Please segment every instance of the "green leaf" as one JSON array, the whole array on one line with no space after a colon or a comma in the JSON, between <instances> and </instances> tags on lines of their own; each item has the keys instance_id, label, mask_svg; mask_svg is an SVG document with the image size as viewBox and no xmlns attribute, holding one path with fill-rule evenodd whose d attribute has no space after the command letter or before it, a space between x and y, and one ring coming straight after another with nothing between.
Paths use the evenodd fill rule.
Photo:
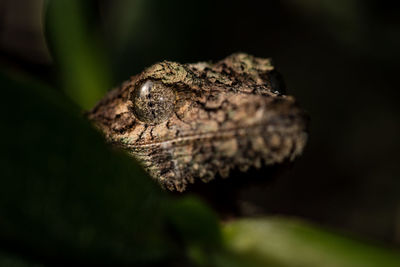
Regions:
<instances>
[{"instance_id":1,"label":"green leaf","mask_svg":"<svg viewBox=\"0 0 400 267\"><path fill-rule=\"evenodd\" d=\"M80 106L85 109L91 108L111 87L111 74L110 63L106 56L106 51L99 33L98 21L94 20L97 15L93 10L97 10L93 1L67 0L48 0L45 5L46 9L46 36L53 56L60 68L62 81L66 93Z\"/></svg>"},{"instance_id":2,"label":"green leaf","mask_svg":"<svg viewBox=\"0 0 400 267\"><path fill-rule=\"evenodd\" d=\"M7 79L0 74L0 82L2 86L2 96L0 102L0 111L3 116L2 129L0 133L1 158L0 165L0 237L5 244L12 244L32 253L51 259L60 257L75 260L128 263L142 261L157 261L164 258L176 248L164 226L165 216L163 205L169 201L167 197L131 158L106 146L102 137L89 124L71 103L62 98L53 90L35 85L23 85Z\"/></svg>"},{"instance_id":3,"label":"green leaf","mask_svg":"<svg viewBox=\"0 0 400 267\"><path fill-rule=\"evenodd\" d=\"M278 218L262 218L258 219L244 219L228 223L223 228L223 233L227 252L216 257L217 266L229 266L227 263L234 262L235 264L230 266L304 266L310 267L315 266L322 267L345 266L354 267L359 266L361 267L400 266L400 255L398 251L383 248L359 241L337 234L327 231L315 226L301 221Z\"/></svg>"},{"instance_id":4,"label":"green leaf","mask_svg":"<svg viewBox=\"0 0 400 267\"><path fill-rule=\"evenodd\" d=\"M216 217L213 212L195 198L172 199L152 180L132 158L106 145L102 136L92 128L90 124L72 103L55 91L37 84L24 84L13 81L0 74L0 82L2 86L2 97L0 101L0 111L4 116L0 138L1 153L0 170L0 238L4 246L13 247L48 262L61 259L70 261L72 265L76 263L99 263L122 264L163 262L170 259L186 259L186 255L194 259L196 253L202 257L208 250L221 246L221 236ZM182 239L187 249L182 249Z\"/></svg>"},{"instance_id":5,"label":"green leaf","mask_svg":"<svg viewBox=\"0 0 400 267\"><path fill-rule=\"evenodd\" d=\"M190 196L176 200L167 207L166 208L169 220L172 225L184 244L186 249L185 253L191 261L195 262L200 265L207 266L212 262L212 255L215 251L220 249L222 244L221 233L216 214L196 198Z\"/></svg>"}]
</instances>

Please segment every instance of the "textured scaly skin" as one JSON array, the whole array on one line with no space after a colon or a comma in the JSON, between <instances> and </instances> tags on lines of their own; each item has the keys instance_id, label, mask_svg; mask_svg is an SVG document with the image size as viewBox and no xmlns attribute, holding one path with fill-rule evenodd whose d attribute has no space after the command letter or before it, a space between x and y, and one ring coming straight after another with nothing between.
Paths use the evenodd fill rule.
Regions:
<instances>
[{"instance_id":1,"label":"textured scaly skin","mask_svg":"<svg viewBox=\"0 0 400 267\"><path fill-rule=\"evenodd\" d=\"M193 64L183 64L166 61L153 65L109 93L90 111L89 117L104 134L108 142L123 148L141 163L153 178L160 182L163 187L172 190L184 191L188 184L198 179L207 182L219 175L226 178L232 169L239 169L244 172L250 167L260 168L263 164L270 165L293 160L302 153L307 139L307 117L292 96L282 94L276 84L276 73L270 59L258 58L242 53L236 53L216 63L201 62ZM168 118L161 122L155 123L144 122L135 116L133 95L136 89L149 80L160 83L168 89L173 91L175 98L172 111Z\"/></svg>"}]
</instances>

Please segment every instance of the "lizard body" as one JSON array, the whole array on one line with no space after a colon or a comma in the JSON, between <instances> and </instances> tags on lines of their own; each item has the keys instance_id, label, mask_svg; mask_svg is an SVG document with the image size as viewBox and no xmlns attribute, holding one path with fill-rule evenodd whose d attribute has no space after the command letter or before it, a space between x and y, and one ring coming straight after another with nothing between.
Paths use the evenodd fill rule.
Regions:
<instances>
[{"instance_id":1,"label":"lizard body","mask_svg":"<svg viewBox=\"0 0 400 267\"><path fill-rule=\"evenodd\" d=\"M227 177L232 169L237 168L244 172L250 167L260 168L263 164L270 165L293 159L301 154L307 139L307 117L292 96L285 95L283 89L279 87L277 75L270 59L258 58L242 53L236 53L216 63L201 62L193 64L183 64L166 61L153 65L109 93L89 112L89 118L102 131L109 142L125 149L142 163L151 176L160 182L162 186L172 190L184 191L187 185L199 179L205 182L212 180L218 174L223 177Z\"/></svg>"}]
</instances>

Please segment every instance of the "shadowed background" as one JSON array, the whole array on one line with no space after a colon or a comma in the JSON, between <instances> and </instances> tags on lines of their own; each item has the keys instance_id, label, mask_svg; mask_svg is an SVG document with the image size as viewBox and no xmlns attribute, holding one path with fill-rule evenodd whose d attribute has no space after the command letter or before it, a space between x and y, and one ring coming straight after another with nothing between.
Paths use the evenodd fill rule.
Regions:
<instances>
[{"instance_id":1,"label":"shadowed background","mask_svg":"<svg viewBox=\"0 0 400 267\"><path fill-rule=\"evenodd\" d=\"M73 38L88 40L89 45L84 51L100 55L98 61L107 63L104 68L96 71L104 74L101 81L97 79L82 88L98 87L100 91L86 92L70 90L66 93L82 107L90 108L105 91L154 63L163 60L190 62L221 59L234 52L241 51L260 57L272 57L285 80L289 93L295 96L311 117L310 138L304 155L287 171L266 187L250 189L259 213L289 215L307 219L350 233L396 246L400 246L400 174L399 159L400 141L398 67L400 40L398 14L389 2L376 0L318 0L265 1L261 4L256 1L195 1L118 0L114 1L87 1L82 9L75 11L85 13L90 24L78 37L63 31L59 34L69 36L73 45ZM65 51L57 51L57 36L50 38L50 43L46 44L44 28L52 33L51 28L70 18L74 23L81 23L73 16L51 18L43 25L43 1L3 0L0 4L0 63L7 72L33 76L56 88L61 88L60 83L75 89L80 82L69 79L68 75L99 64L88 61L88 66L74 66L60 74L57 67L59 63L79 55L71 47ZM94 52L89 42L97 42L101 44Z\"/></svg>"}]
</instances>

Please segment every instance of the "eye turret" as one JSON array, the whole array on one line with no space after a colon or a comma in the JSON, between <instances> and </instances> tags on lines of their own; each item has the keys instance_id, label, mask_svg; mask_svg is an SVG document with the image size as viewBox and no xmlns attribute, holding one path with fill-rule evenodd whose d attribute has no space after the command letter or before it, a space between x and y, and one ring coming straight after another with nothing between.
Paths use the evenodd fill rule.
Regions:
<instances>
[{"instance_id":1,"label":"eye turret","mask_svg":"<svg viewBox=\"0 0 400 267\"><path fill-rule=\"evenodd\" d=\"M138 85L135 89L131 92L129 97L133 105L131 109L137 119L145 123L154 125L162 122L169 118L173 114L175 105L175 100L176 98L175 93L172 88L169 87L158 81L146 80Z\"/></svg>"}]
</instances>

